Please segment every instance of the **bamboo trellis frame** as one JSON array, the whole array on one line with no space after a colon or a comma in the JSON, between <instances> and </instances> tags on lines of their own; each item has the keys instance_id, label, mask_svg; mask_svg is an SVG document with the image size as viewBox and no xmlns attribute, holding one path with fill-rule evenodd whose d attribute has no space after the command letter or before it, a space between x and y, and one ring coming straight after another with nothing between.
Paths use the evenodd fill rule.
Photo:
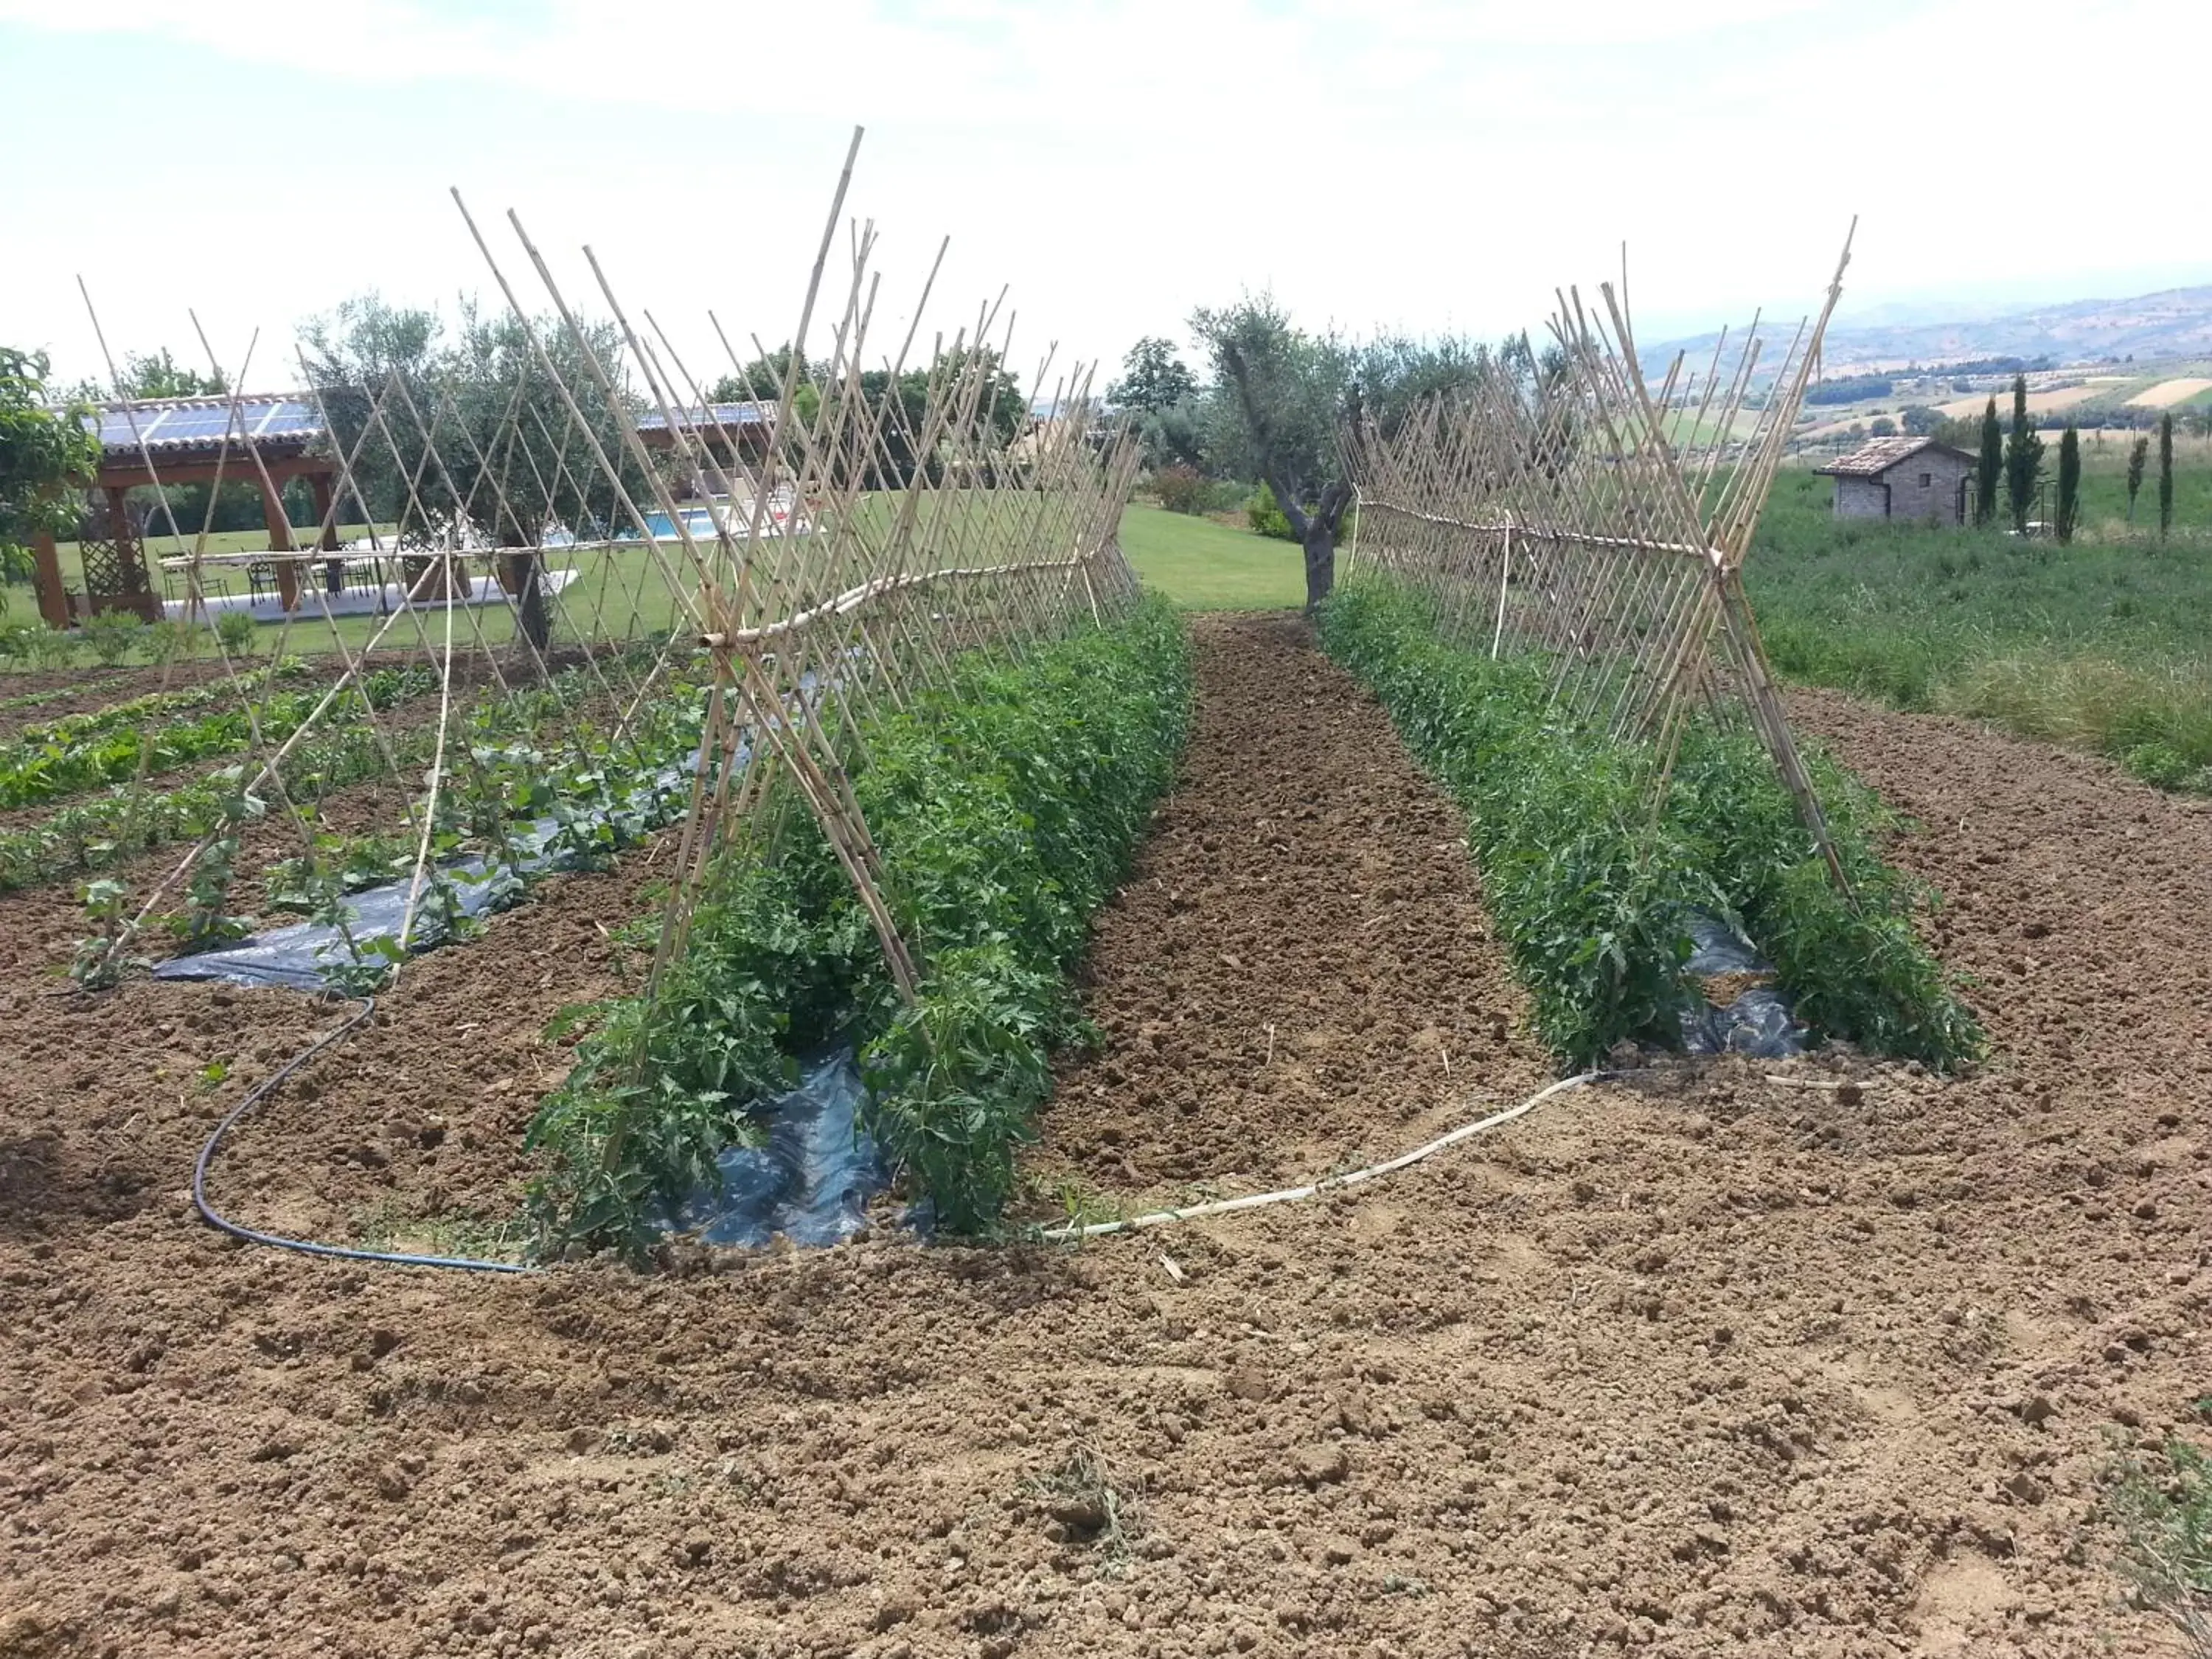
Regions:
<instances>
[{"instance_id":1,"label":"bamboo trellis frame","mask_svg":"<svg viewBox=\"0 0 2212 1659\"><path fill-rule=\"evenodd\" d=\"M396 519L369 529L367 550L311 547L250 556L295 562L305 576L327 559L414 561L405 597L351 638L318 583L302 581L301 616L284 618L283 641L319 630L339 669L306 720L278 739L256 733L241 786L296 819L302 848L314 846L313 822L283 790L300 750L341 716L366 720L389 777L407 786L413 860L402 951L436 866L433 835L447 780L481 763L463 733L455 665L501 693L542 690L557 704L552 745L586 771L594 750L635 742L638 720L678 672L704 686L704 738L689 761L688 799L653 967L654 984L682 950L717 852L746 821L773 840L797 804L817 820L876 928L894 983L911 999L924 968L899 930L881 859L852 785L872 709L913 707L976 650L1006 660L1075 626L1105 621L1133 603L1138 586L1115 538L1139 459L1127 434L1097 427L1087 374L1042 362L1030 385L1052 399L1052 419L1009 422L1004 407L1012 322L1000 295L917 362L922 305L888 355L871 337L880 289L873 225L857 222L835 258L860 134L856 131L816 255L781 386L755 410L769 435L750 451L735 441L702 382L648 312L641 333L590 247L591 300L573 300L516 216L507 216L521 260L501 256L457 193L454 200L497 290L519 359L512 393L487 428L455 386L390 371L348 390L358 430L329 444L337 475L321 532L332 532L345 504L397 491ZM436 687L427 776L411 778L390 721L355 694L372 668L397 661L429 669ZM155 883L108 951L126 951L225 830L214 825ZM237 556L173 534L173 569L203 615L207 574ZM744 494L702 502L691 487L710 478L733 482ZM747 367L719 321L709 319L732 372ZM918 403L902 395L902 376L927 371ZM543 606L544 637L534 637L525 609ZM653 617L668 618L665 638L640 637ZM253 697L234 671L230 682L250 714ZM489 605L456 602L482 581ZM534 276L544 301L526 303L521 288Z\"/></svg>"},{"instance_id":2,"label":"bamboo trellis frame","mask_svg":"<svg viewBox=\"0 0 2212 1659\"><path fill-rule=\"evenodd\" d=\"M1757 732L1838 888L1850 891L1819 800L1782 708L1743 586L1741 572L1818 356L1850 255L1848 236L1818 317L1797 328L1762 396L1753 392L1765 345L1755 319L1729 362L1724 331L1702 376L1678 353L1656 387L1648 382L1631 326L1626 282L1601 283L1597 309L1572 288L1559 294L1545 363L1528 374L1492 362L1470 389L1429 400L1389 434L1366 425L1342 434L1347 467L1359 485L1358 569L1385 571L1428 592L1449 632L1490 651L1540 653L1548 662L1553 704L1575 722L1612 737L1650 737L1667 757L1656 773L1650 810L1658 811L1685 720L1700 706Z\"/></svg>"}]
</instances>

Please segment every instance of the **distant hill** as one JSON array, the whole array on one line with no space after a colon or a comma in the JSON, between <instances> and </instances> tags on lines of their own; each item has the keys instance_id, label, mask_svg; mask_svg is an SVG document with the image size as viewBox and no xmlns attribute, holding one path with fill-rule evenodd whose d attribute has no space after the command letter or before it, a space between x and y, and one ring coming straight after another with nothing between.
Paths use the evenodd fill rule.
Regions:
<instances>
[{"instance_id":1,"label":"distant hill","mask_svg":"<svg viewBox=\"0 0 2212 1659\"><path fill-rule=\"evenodd\" d=\"M1846 322L1830 326L1821 372L1827 377L1918 364L1923 366L1993 357L2048 358L2061 365L2131 356L2141 361L2212 356L2212 284L2166 290L2127 299L2094 299L2046 305L1978 319L1956 314L1942 320ZM1646 371L1660 373L1678 349L1700 368L1710 357L1717 335L1710 333L1644 349ZM1768 351L1778 356L1796 321L1793 316L1786 328L1768 326Z\"/></svg>"}]
</instances>

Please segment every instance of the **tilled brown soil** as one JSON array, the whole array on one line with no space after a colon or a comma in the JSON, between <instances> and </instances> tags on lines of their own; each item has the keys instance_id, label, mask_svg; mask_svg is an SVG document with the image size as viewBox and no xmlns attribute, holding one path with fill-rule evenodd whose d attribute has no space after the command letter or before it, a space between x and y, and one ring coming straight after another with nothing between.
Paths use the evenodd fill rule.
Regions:
<instances>
[{"instance_id":1,"label":"tilled brown soil","mask_svg":"<svg viewBox=\"0 0 2212 1659\"><path fill-rule=\"evenodd\" d=\"M1063 1250L922 1249L885 1235L833 1251L696 1259L651 1280L601 1266L499 1281L328 1264L229 1245L192 1221L182 1196L198 1140L229 1100L337 1016L283 996L136 983L95 1002L51 997L22 965L0 985L10 1054L0 1085L0 1653L773 1655L1916 1653L2080 1655L2164 1651L2156 1626L2121 1603L2098 1481L2115 1455L2174 1428L2205 1384L2212 1047L2197 929L2212 909L2212 823L2082 759L1948 725L1808 698L1802 718L1928 825L1899 855L1953 887L1947 938L2002 1052L1962 1082L1836 1057L1787 1069L1863 1092L1781 1086L1750 1064L1664 1065L1583 1091L1358 1193ZM1449 810L1412 769L1377 709L1283 619L1201 623L1200 710L1182 779L1127 890L1100 921L1088 993L1107 1048L1067 1067L1031 1164L1037 1192L1088 1206L1254 1188L1389 1152L1528 1091L1545 1074L1480 912ZM512 1205L523 1170L513 1138L562 1054L538 1036L547 1014L620 982L609 927L643 902L644 866L556 884L476 944L413 967L369 1029L246 1130L216 1176L220 1197L266 1225L421 1232Z\"/></svg>"}]
</instances>

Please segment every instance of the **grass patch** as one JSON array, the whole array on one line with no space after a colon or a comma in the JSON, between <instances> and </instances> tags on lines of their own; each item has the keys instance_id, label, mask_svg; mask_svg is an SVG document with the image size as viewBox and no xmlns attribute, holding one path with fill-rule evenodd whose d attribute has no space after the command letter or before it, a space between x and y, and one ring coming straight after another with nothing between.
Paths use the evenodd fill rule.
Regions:
<instances>
[{"instance_id":1,"label":"grass patch","mask_svg":"<svg viewBox=\"0 0 2212 1659\"><path fill-rule=\"evenodd\" d=\"M1901 708L1957 714L1989 720L2010 732L2106 754L2160 786L2212 791L2212 469L2178 467L2175 533L2161 544L2146 521L2155 511L2148 483L2132 533L2120 520L2125 494L2110 458L2085 472L2086 536L2070 546L2014 538L2000 531L1834 520L1828 480L1794 470L1781 476L1744 571L1773 665L1790 679L1848 690Z\"/></svg>"},{"instance_id":2,"label":"grass patch","mask_svg":"<svg viewBox=\"0 0 2212 1659\"><path fill-rule=\"evenodd\" d=\"M1570 1062L1588 1063L1622 1040L1678 1046L1681 1012L1696 993L1685 979L1689 917L1701 909L1732 921L1767 953L1799 1016L1816 1036L1844 1037L1873 1051L1951 1065L1980 1052L1982 1035L1914 933L1915 911L1933 895L1883 865L1872 848L1889 817L1876 797L1820 755L1810 757L1837 844L1861 903L1856 913L1836 891L1768 758L1751 738L1693 726L1685 738L1662 812L1655 824L1646 805L1661 758L1653 744L1613 741L1569 725L1548 706L1547 670L1534 658L1497 662L1441 639L1431 606L1406 588L1372 576L1339 591L1323 609L1322 642L1376 692L1418 758L1466 808L1492 916L1534 1001L1536 1023L1546 1042Z\"/></svg>"},{"instance_id":3,"label":"grass patch","mask_svg":"<svg viewBox=\"0 0 2212 1659\"><path fill-rule=\"evenodd\" d=\"M2142 1605L2166 1618L2182 1635L2185 1652L2194 1659L2212 1659L2212 1455L2176 1438L2166 1446L2161 1470L2132 1462L2122 1466L2112 1492L2111 1508L2125 1536L2120 1567L2134 1583ZM2199 1413L2212 1417L2212 1399L2199 1403Z\"/></svg>"},{"instance_id":4,"label":"grass patch","mask_svg":"<svg viewBox=\"0 0 2212 1659\"><path fill-rule=\"evenodd\" d=\"M1117 884L1182 744L1191 691L1188 645L1179 616L1157 597L1125 620L1045 645L1012 667L975 655L961 659L950 688L865 720L854 788L884 861L887 899L924 975L921 999L908 1008L894 995L873 933L812 818L794 811L781 845L740 841L719 857L695 910L689 946L653 999L628 998L584 1015L596 1024L567 1083L542 1105L530 1138L550 1161L535 1201L545 1241L643 1248L650 1215L710 1178L716 1152L744 1132L750 1107L791 1085L801 1057L840 1037L857 1042L872 1097L867 1125L914 1194L928 1199L939 1226L963 1233L989 1231L1015 1188L1014 1154L1049 1087L1051 1049L1086 1033L1061 975L1084 945L1090 915Z\"/></svg>"},{"instance_id":5,"label":"grass patch","mask_svg":"<svg viewBox=\"0 0 2212 1659\"><path fill-rule=\"evenodd\" d=\"M1125 509L1120 526L1121 547L1146 585L1182 608L1195 610L1292 608L1304 605L1305 599L1303 555L1297 544L1271 539L1205 518L1133 504Z\"/></svg>"}]
</instances>

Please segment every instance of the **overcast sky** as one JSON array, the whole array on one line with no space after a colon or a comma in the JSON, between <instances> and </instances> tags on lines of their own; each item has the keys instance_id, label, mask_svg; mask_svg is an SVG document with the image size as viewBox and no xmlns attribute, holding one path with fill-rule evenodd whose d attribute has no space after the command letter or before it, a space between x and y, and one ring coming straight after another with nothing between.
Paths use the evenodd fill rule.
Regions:
<instances>
[{"instance_id":1,"label":"overcast sky","mask_svg":"<svg viewBox=\"0 0 2212 1659\"><path fill-rule=\"evenodd\" d=\"M2203 0L1082 0L748 3L744 0L0 0L0 61L13 134L0 188L0 342L49 349L64 380L100 371L75 278L82 273L116 351L164 345L202 362L186 308L196 307L228 368L261 327L252 384L286 385L297 320L368 288L396 301L442 303L492 284L446 189L462 189L512 277L529 276L499 215L514 207L574 298L589 283L577 249L592 245L627 307L651 309L703 378L725 366L704 315L772 343L790 334L851 126L867 128L848 208L879 226L884 292L874 339L903 328L940 237L952 245L926 328L957 329L979 301L1010 284L1018 364L1044 349L1114 362L1140 333L1181 335L1190 308L1267 288L1309 324L1492 336L1543 321L1555 286L1612 275L1625 239L1640 336L1686 332L1766 304L1796 314L1815 303L1852 214L1861 216L1845 314L1899 301L2078 298L2212 280L2202 125L2212 30Z\"/></svg>"}]
</instances>

